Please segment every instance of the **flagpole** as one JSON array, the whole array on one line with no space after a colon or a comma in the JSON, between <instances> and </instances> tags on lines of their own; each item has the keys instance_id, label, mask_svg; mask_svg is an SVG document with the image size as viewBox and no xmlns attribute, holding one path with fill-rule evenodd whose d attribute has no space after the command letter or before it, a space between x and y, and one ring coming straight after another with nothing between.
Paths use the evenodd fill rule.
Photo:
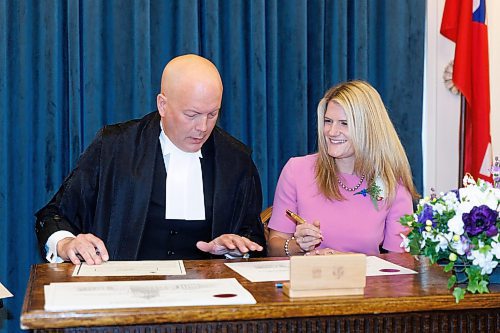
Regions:
<instances>
[{"instance_id":1,"label":"flagpole","mask_svg":"<svg viewBox=\"0 0 500 333\"><path fill-rule=\"evenodd\" d=\"M466 100L463 94L460 94L461 97L460 102L460 112L459 145L459 165L458 184L458 188L462 187L463 183L462 185L464 174L464 167L465 145L465 129L466 107Z\"/></svg>"}]
</instances>

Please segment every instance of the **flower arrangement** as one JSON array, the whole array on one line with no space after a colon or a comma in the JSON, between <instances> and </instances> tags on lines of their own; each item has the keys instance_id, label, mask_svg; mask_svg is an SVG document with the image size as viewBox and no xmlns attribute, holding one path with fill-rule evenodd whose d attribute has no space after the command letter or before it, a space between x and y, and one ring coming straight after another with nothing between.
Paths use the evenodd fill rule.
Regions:
<instances>
[{"instance_id":1,"label":"flower arrangement","mask_svg":"<svg viewBox=\"0 0 500 333\"><path fill-rule=\"evenodd\" d=\"M444 271L453 273L448 281L448 289L454 287L453 294L457 303L464 298L466 292L475 293L489 292L488 287L490 276L498 266L500 259L500 241L499 236L500 220L499 216L500 204L500 189L481 179L475 181L470 175L466 175L463 181L464 187L457 190L453 190L439 195L433 194L420 200L415 214L401 217L401 223L411 229L408 235L402 235L403 239L402 246L413 255L423 255L429 258L432 263L445 261ZM458 286L461 282L457 277L461 272L457 266L462 266L462 272L466 278L467 284L465 289Z\"/></svg>"},{"instance_id":2,"label":"flower arrangement","mask_svg":"<svg viewBox=\"0 0 500 333\"><path fill-rule=\"evenodd\" d=\"M354 195L361 195L364 197L369 196L376 210L378 211L378 201L380 201L384 199L384 190L382 181L380 177L376 177L375 181L371 182L370 186L358 192L354 193Z\"/></svg>"}]
</instances>

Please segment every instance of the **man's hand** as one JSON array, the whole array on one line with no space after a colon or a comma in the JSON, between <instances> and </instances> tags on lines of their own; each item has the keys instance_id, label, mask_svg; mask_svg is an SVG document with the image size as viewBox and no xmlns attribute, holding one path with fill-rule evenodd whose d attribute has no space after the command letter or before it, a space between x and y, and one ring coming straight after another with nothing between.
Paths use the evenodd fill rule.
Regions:
<instances>
[{"instance_id":1,"label":"man's hand","mask_svg":"<svg viewBox=\"0 0 500 333\"><path fill-rule=\"evenodd\" d=\"M79 234L76 238L68 237L61 240L57 243L57 252L59 257L66 261L70 260L75 265L79 264L83 261L90 265L98 265L110 259L106 248L102 240L92 234Z\"/></svg>"},{"instance_id":2,"label":"man's hand","mask_svg":"<svg viewBox=\"0 0 500 333\"><path fill-rule=\"evenodd\" d=\"M196 245L199 250L210 253L216 255L221 255L228 254L234 256L241 256L251 251L262 251L263 247L245 237L240 236L235 234L223 234L208 243L203 241L199 241Z\"/></svg>"}]
</instances>

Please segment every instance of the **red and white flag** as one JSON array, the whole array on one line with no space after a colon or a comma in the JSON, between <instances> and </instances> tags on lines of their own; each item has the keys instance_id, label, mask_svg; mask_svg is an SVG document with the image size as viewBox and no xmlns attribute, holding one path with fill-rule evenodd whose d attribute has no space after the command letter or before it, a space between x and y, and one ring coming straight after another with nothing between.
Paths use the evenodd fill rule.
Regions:
<instances>
[{"instance_id":1,"label":"red and white flag","mask_svg":"<svg viewBox=\"0 0 500 333\"><path fill-rule=\"evenodd\" d=\"M492 164L492 155L490 129L490 97L489 74L488 39L486 20L486 0L446 0L441 26L441 34L455 43L455 53L453 71L453 83L464 96L466 101L464 163L463 169L465 173L470 173L473 177L492 181L490 171Z\"/></svg>"}]
</instances>

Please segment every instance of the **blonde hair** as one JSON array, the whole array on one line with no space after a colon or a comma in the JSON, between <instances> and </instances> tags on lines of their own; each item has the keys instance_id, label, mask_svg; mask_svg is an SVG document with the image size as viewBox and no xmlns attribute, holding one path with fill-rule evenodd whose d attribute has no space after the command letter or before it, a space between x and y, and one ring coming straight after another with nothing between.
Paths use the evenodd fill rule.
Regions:
<instances>
[{"instance_id":1,"label":"blonde hair","mask_svg":"<svg viewBox=\"0 0 500 333\"><path fill-rule=\"evenodd\" d=\"M331 200L344 200L345 198L341 195L338 183L339 172L335 163L335 159L328 154L327 142L324 133L324 118L328 103L332 102L341 106L345 112L351 141L353 147L355 159L354 172L359 175L365 175L370 186L379 176L384 185L386 202L391 205L395 196L398 183L402 184L411 194L414 199L419 197L413 182L409 163L406 154L379 94L371 85L363 81L351 81L340 84L329 89L320 102L317 109L318 123L318 158L315 169L317 182L321 193Z\"/></svg>"}]
</instances>

